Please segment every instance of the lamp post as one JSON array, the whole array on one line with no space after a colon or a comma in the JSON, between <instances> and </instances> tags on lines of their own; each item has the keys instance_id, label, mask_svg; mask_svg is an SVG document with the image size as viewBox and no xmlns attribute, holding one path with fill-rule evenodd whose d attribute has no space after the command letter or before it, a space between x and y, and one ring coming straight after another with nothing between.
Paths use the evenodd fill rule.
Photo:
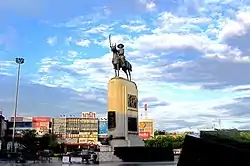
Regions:
<instances>
[{"instance_id":1,"label":"lamp post","mask_svg":"<svg viewBox=\"0 0 250 166\"><path fill-rule=\"evenodd\" d=\"M12 139L12 150L14 153L15 149L14 145L15 141L15 136L16 120L17 109L18 103L18 98L19 90L20 74L21 64L25 63L24 62L24 58L16 58L15 62L18 64L18 70L17 77L16 88L15 97L14 112L13 128Z\"/></svg>"}]
</instances>

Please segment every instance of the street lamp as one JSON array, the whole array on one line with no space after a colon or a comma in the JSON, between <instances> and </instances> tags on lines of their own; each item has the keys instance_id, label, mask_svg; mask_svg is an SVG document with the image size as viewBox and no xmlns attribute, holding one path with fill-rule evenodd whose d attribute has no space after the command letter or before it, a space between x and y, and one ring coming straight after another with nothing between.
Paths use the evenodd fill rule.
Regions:
<instances>
[{"instance_id":1,"label":"street lamp","mask_svg":"<svg viewBox=\"0 0 250 166\"><path fill-rule=\"evenodd\" d=\"M17 78L16 87L15 98L14 113L13 127L12 140L12 149L13 153L15 149L14 145L15 137L16 119L17 110L18 102L19 86L20 78L20 74L21 64L25 63L24 62L24 58L16 58L15 62L18 64L18 69Z\"/></svg>"}]
</instances>

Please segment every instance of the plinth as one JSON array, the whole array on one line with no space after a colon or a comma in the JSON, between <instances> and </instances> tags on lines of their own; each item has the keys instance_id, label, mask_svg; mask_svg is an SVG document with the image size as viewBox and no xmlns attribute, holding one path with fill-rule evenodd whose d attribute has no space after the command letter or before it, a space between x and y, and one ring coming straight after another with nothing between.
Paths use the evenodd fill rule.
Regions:
<instances>
[{"instance_id":1,"label":"plinth","mask_svg":"<svg viewBox=\"0 0 250 166\"><path fill-rule=\"evenodd\" d=\"M120 77L116 77L109 80L108 85L108 123L109 135L112 136L112 140L110 142L111 146L114 147L140 146L144 146L144 142L139 138L138 133L138 91L136 83Z\"/></svg>"}]
</instances>

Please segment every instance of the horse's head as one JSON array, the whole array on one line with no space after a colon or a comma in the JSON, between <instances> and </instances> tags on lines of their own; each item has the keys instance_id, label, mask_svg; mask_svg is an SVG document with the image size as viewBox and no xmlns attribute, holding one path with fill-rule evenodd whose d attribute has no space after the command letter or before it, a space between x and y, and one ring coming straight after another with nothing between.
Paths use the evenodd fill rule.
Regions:
<instances>
[{"instance_id":1,"label":"horse's head","mask_svg":"<svg viewBox=\"0 0 250 166\"><path fill-rule=\"evenodd\" d=\"M112 52L115 53L117 52L116 44L110 46Z\"/></svg>"}]
</instances>

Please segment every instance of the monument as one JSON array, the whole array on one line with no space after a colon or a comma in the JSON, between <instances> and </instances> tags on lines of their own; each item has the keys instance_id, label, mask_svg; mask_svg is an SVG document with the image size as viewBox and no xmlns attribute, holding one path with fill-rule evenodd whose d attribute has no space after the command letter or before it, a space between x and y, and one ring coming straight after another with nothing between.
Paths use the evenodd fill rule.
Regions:
<instances>
[{"instance_id":1,"label":"monument","mask_svg":"<svg viewBox=\"0 0 250 166\"><path fill-rule=\"evenodd\" d=\"M111 42L111 34L109 37L110 48L113 54L112 62L115 72L115 77L111 78L108 83L108 125L110 141L109 142L112 147L137 147L144 146L144 142L140 139L138 133L139 133L138 128L138 91L136 83L131 80L132 65L126 59L124 53L124 44L113 45ZM128 78L123 78L118 75L121 68Z\"/></svg>"},{"instance_id":2,"label":"monument","mask_svg":"<svg viewBox=\"0 0 250 166\"><path fill-rule=\"evenodd\" d=\"M108 138L104 142L100 149L99 161L113 161L136 162L142 162L165 161L174 161L174 155L172 146L164 147L146 147L143 141L139 138L138 115L138 88L135 82L131 78L132 66L129 61L126 60L124 52L124 44L113 45L111 42L111 36L109 36L110 48L113 54L112 62L115 72L115 76L109 80L108 85ZM126 78L121 78L119 74L120 68L126 74Z\"/></svg>"}]
</instances>

